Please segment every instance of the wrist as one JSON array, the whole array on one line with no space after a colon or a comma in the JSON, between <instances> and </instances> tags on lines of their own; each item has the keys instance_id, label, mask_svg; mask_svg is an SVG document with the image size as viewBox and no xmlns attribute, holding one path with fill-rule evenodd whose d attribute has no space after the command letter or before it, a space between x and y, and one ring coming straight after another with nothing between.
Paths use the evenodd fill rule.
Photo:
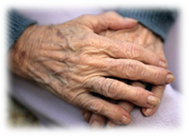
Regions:
<instances>
[{"instance_id":1,"label":"wrist","mask_svg":"<svg viewBox=\"0 0 189 136\"><path fill-rule=\"evenodd\" d=\"M34 49L36 45L36 30L38 30L40 26L36 25L32 25L28 27L25 30L18 39L17 39L12 47L9 52L9 67L10 71L11 71L15 74L22 77L30 79L29 72L28 68L30 64L30 60L33 55L35 55L36 51L35 53Z\"/></svg>"}]
</instances>

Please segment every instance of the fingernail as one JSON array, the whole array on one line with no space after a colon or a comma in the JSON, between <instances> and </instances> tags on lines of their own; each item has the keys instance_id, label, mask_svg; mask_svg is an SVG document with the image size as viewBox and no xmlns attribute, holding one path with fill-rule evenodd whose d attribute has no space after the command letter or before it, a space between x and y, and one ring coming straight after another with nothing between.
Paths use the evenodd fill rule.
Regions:
<instances>
[{"instance_id":1,"label":"fingernail","mask_svg":"<svg viewBox=\"0 0 189 136\"><path fill-rule=\"evenodd\" d=\"M160 101L160 99L154 96L148 96L147 101L150 105L155 106L159 105Z\"/></svg>"},{"instance_id":2,"label":"fingernail","mask_svg":"<svg viewBox=\"0 0 189 136\"><path fill-rule=\"evenodd\" d=\"M126 21L137 23L138 21L132 18L125 18Z\"/></svg>"},{"instance_id":3,"label":"fingernail","mask_svg":"<svg viewBox=\"0 0 189 136\"><path fill-rule=\"evenodd\" d=\"M128 117L124 116L122 116L121 121L123 124L129 124L130 123L130 119Z\"/></svg>"},{"instance_id":4,"label":"fingernail","mask_svg":"<svg viewBox=\"0 0 189 136\"><path fill-rule=\"evenodd\" d=\"M114 127L110 126L110 124L107 124L106 127L108 129L112 129Z\"/></svg>"},{"instance_id":5,"label":"fingernail","mask_svg":"<svg viewBox=\"0 0 189 136\"><path fill-rule=\"evenodd\" d=\"M91 124L91 127L94 128L101 128L102 126L99 122L95 121L94 120Z\"/></svg>"},{"instance_id":6,"label":"fingernail","mask_svg":"<svg viewBox=\"0 0 189 136\"><path fill-rule=\"evenodd\" d=\"M168 73L168 74L172 74L172 72L171 71L167 69Z\"/></svg>"},{"instance_id":7,"label":"fingernail","mask_svg":"<svg viewBox=\"0 0 189 136\"><path fill-rule=\"evenodd\" d=\"M166 68L167 66L167 64L165 62L161 61L159 61L159 66Z\"/></svg>"},{"instance_id":8,"label":"fingernail","mask_svg":"<svg viewBox=\"0 0 189 136\"><path fill-rule=\"evenodd\" d=\"M166 80L166 82L167 84L172 82L176 79L175 78L172 74L168 74Z\"/></svg>"},{"instance_id":9,"label":"fingernail","mask_svg":"<svg viewBox=\"0 0 189 136\"><path fill-rule=\"evenodd\" d=\"M145 116L150 116L152 111L154 110L150 108L151 109L146 109L145 113L144 111Z\"/></svg>"},{"instance_id":10,"label":"fingernail","mask_svg":"<svg viewBox=\"0 0 189 136\"><path fill-rule=\"evenodd\" d=\"M112 128L118 125L116 125L116 124L110 121L107 123L107 128Z\"/></svg>"}]
</instances>

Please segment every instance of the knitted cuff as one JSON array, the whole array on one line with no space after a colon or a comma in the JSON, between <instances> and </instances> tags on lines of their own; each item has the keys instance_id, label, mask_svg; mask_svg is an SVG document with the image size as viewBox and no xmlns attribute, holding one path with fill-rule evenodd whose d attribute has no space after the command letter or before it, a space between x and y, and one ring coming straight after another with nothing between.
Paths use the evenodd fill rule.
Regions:
<instances>
[{"instance_id":1,"label":"knitted cuff","mask_svg":"<svg viewBox=\"0 0 189 136\"><path fill-rule=\"evenodd\" d=\"M21 34L26 28L27 27L32 24L35 23L34 21L27 19L19 15L15 9L9 4L5 2L1 7L0 10L0 68L1 70L5 70L4 62L5 60L6 54L9 49L14 43L15 41Z\"/></svg>"},{"instance_id":2,"label":"knitted cuff","mask_svg":"<svg viewBox=\"0 0 189 136\"><path fill-rule=\"evenodd\" d=\"M162 38L162 40L165 40L168 33L172 25L175 21L177 16L177 12L176 10L160 9L126 9L117 9L116 12L121 15L125 17L128 17L133 18L137 20L142 24L152 31L153 32Z\"/></svg>"}]
</instances>

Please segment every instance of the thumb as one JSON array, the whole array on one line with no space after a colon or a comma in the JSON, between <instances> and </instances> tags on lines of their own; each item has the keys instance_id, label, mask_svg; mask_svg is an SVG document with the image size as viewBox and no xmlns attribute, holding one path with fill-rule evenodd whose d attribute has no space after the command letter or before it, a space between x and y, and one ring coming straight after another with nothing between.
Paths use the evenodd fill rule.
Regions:
<instances>
[{"instance_id":1,"label":"thumb","mask_svg":"<svg viewBox=\"0 0 189 136\"><path fill-rule=\"evenodd\" d=\"M134 19L129 18L125 18L119 15L115 12L107 12L102 14L96 15L85 15L84 14L82 23L93 30L96 33L98 33L102 31L110 29L115 30L130 28L131 28L135 27L138 23L138 21Z\"/></svg>"}]
</instances>

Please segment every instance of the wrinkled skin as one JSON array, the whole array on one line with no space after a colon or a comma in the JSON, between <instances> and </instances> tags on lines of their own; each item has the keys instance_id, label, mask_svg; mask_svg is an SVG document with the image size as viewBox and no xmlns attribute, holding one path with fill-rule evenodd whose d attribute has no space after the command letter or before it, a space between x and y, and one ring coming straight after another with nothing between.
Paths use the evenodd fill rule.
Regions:
<instances>
[{"instance_id":1,"label":"wrinkled skin","mask_svg":"<svg viewBox=\"0 0 189 136\"><path fill-rule=\"evenodd\" d=\"M134 87L114 79L107 77L115 77L133 80L139 80L152 83L158 85L172 82L174 79L167 69L158 66L162 66L162 62L165 63L165 59L155 53L133 43L132 43L113 40L97 34L107 30L115 30L133 28L137 25L137 21L126 19L113 12L110 12L99 15L86 15L62 24L46 26L33 25L27 28L14 45L10 52L10 58L11 70L16 74L25 78L36 81L40 85L67 102L106 117L116 124L127 124L130 120L130 116L126 110L122 107L95 96L90 93L96 93L115 100L126 100L136 105L151 108L159 104L160 100L155 94L139 87Z\"/></svg>"},{"instance_id":2,"label":"wrinkled skin","mask_svg":"<svg viewBox=\"0 0 189 136\"><path fill-rule=\"evenodd\" d=\"M145 27L141 25L138 25L138 26L131 29L127 29L115 31L110 31L110 30L100 33L100 35L102 35L111 39L126 42L136 43L139 46L141 46L156 53L161 56L165 59L164 51L163 50L163 44L161 40L157 35L153 34L150 30ZM116 127L114 126L118 125L110 121L104 117L98 114L85 110L83 110L82 113L86 121L89 122L92 127L101 127L105 125L106 125L106 121L107 122L107 126L112 127ZM165 88L165 85L153 85L151 91L152 92L160 99L161 99ZM116 103L124 108L129 113L132 111L135 106L134 104L127 101L114 101L112 102ZM146 116L150 116L155 113L155 112L158 108L159 105L156 106L152 108L142 108L142 113ZM146 88L146 85L141 83L142 82L131 82L129 83L133 86L136 86L144 88ZM164 67L167 67L167 63L165 63Z\"/></svg>"}]
</instances>

